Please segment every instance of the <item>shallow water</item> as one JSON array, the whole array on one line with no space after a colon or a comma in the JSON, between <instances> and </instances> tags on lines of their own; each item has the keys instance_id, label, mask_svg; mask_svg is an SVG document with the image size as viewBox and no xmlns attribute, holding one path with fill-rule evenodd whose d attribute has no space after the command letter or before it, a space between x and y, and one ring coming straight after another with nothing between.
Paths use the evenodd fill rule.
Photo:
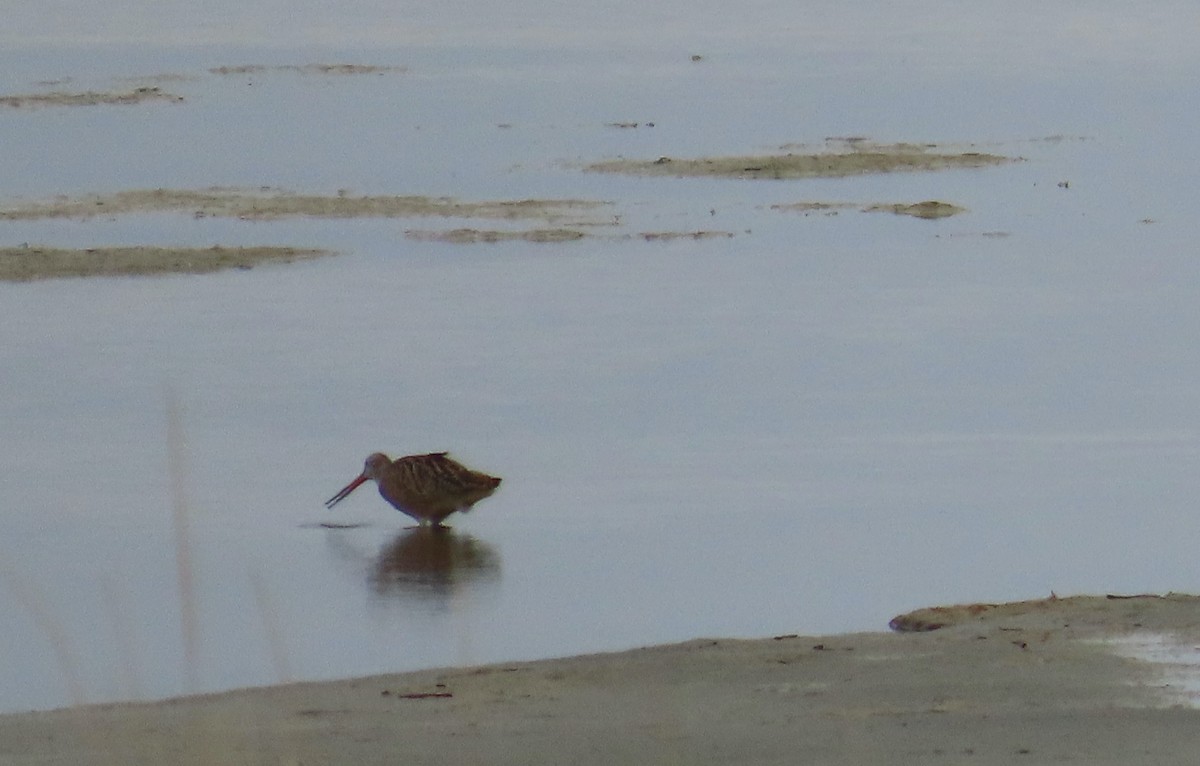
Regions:
<instances>
[{"instance_id":1,"label":"shallow water","mask_svg":"<svg viewBox=\"0 0 1200 766\"><path fill-rule=\"evenodd\" d=\"M1135 633L1101 640L1102 644L1121 656L1147 663L1155 671L1150 683L1158 690L1159 699L1164 707L1200 707L1200 648L1180 642L1177 636L1139 631Z\"/></svg>"},{"instance_id":2,"label":"shallow water","mask_svg":"<svg viewBox=\"0 0 1200 766\"><path fill-rule=\"evenodd\" d=\"M280 186L303 192L453 195L466 200L562 197L609 200L622 223L577 243L464 245L407 240L405 229L453 228L459 220L295 220L252 222L165 215L0 224L4 244L284 244L336 248L337 258L216 275L0 284L4 504L0 506L0 711L445 665L564 655L688 638L883 629L891 615L926 604L1090 592L1195 591L1200 393L1194 201L1197 54L1187 34L1190 5L1169 3L1150 17L1117 4L1079 16L1067 3L1003 21L940 2L911 18L866 2L829 7L762 4L742 15L704 7L665 34L620 8L600 19L523 5L499 20L472 6L399 23L371 4L353 4L334 22L319 12L267 45L250 17L232 38L206 20L173 19L211 34L211 45L180 45L161 9L134 31L107 18L60 33L113 39L112 46L38 45L38 19L14 20L31 34L0 55L3 92L30 92L33 81L73 76L63 89L112 87L124 77L182 74L161 84L185 103L0 112L6 197L153 187ZM579 165L607 157L750 153L847 134L887 141L968 141L1027 161L993 169L820 181L762 182L628 178L580 172ZM506 483L444 537L424 537L366 487L328 513L321 505L378 449L398 454L445 449ZM793 201L917 202L929 198L964 205L971 213L937 222L853 211L806 216L769 209ZM210 66L332 62L403 66L407 72L331 79L278 71L243 77L211 75ZM621 234L726 230L733 238L650 242Z\"/></svg>"}]
</instances>

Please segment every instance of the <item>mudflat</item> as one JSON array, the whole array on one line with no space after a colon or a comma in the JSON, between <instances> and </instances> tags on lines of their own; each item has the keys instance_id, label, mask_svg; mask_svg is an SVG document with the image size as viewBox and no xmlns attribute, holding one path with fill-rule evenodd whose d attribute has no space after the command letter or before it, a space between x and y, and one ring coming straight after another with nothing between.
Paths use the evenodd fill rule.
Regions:
<instances>
[{"instance_id":1,"label":"mudflat","mask_svg":"<svg viewBox=\"0 0 1200 766\"><path fill-rule=\"evenodd\" d=\"M288 263L332 254L327 250L287 247L225 247L217 246L205 248L144 246L81 248L61 248L27 245L14 247L0 247L0 281L15 281L19 282L66 277L143 275L177 273L199 274L233 268L246 269L268 262Z\"/></svg>"},{"instance_id":2,"label":"mudflat","mask_svg":"<svg viewBox=\"0 0 1200 766\"><path fill-rule=\"evenodd\" d=\"M965 150L933 144L894 143L880 144L861 138L829 139L822 146L786 145L771 154L681 158L665 156L650 160L623 158L592 163L586 166L587 171L653 176L689 177L694 176L751 179L786 179L833 178L882 173L932 171L960 168L978 168L1014 162L1014 158L969 149Z\"/></svg>"},{"instance_id":3,"label":"mudflat","mask_svg":"<svg viewBox=\"0 0 1200 766\"><path fill-rule=\"evenodd\" d=\"M1121 640L1172 640L1186 646L1200 637L1200 600L1192 596L1158 596L1053 598L1009 604L977 604L921 610L893 619L894 632L820 636L783 635L756 640L705 639L610 654L387 675L324 683L303 683L146 703L100 705L0 717L0 761L6 764L149 763L512 763L688 763L925 764L1192 763L1200 745L1200 716L1161 666L1121 655Z\"/></svg>"}]
</instances>

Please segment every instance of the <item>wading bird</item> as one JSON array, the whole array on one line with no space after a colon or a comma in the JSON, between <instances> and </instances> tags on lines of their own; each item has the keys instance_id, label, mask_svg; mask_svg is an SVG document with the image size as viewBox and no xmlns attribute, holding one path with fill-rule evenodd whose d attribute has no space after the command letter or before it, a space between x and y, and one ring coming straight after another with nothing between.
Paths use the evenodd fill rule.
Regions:
<instances>
[{"instance_id":1,"label":"wading bird","mask_svg":"<svg viewBox=\"0 0 1200 766\"><path fill-rule=\"evenodd\" d=\"M380 495L399 511L413 518L423 525L427 522L439 527L445 518L456 511L467 512L477 502L493 494L501 482L500 478L471 470L441 452L403 457L393 460L381 453L374 453L367 458L362 473L324 504L331 509L363 483L372 479L376 481Z\"/></svg>"}]
</instances>

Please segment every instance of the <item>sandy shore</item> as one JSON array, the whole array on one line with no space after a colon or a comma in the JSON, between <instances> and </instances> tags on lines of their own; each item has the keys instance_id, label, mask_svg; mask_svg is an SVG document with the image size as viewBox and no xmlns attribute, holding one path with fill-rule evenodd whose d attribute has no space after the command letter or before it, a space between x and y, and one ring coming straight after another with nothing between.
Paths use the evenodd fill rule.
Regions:
<instances>
[{"instance_id":1,"label":"sandy shore","mask_svg":"<svg viewBox=\"0 0 1200 766\"><path fill-rule=\"evenodd\" d=\"M911 631L818 637L789 635L756 640L702 640L611 654L252 689L152 703L104 705L0 717L0 764L153 763L553 764L670 763L941 764L1192 763L1200 749L1200 712L1192 708L1162 666L1120 656L1113 639L1173 637L1189 650L1200 635L1200 599L1189 596L1089 597L923 610L893 622Z\"/></svg>"}]
</instances>

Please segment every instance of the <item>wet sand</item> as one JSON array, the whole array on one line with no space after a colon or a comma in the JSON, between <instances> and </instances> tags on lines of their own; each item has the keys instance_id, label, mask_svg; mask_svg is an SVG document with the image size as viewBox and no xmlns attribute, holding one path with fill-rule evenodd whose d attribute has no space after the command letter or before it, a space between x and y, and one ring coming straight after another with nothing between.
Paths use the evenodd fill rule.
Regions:
<instances>
[{"instance_id":1,"label":"wet sand","mask_svg":"<svg viewBox=\"0 0 1200 766\"><path fill-rule=\"evenodd\" d=\"M195 219L215 217L265 222L287 218L453 218L503 221L514 228L498 229L464 226L440 229L406 229L405 236L413 240L462 244L518 241L561 244L591 237L596 229L620 229L621 213L613 201L578 199L514 199L471 201L423 195L357 195L344 188L333 194L303 194L265 185L256 188L214 187L195 189L152 188L79 195L61 195L39 200L14 199L0 202L0 222L64 219L84 221L144 213L186 214ZM761 179L839 177L864 174L974 168L1017 161L1008 157L929 144L879 144L858 138L830 139L816 149L787 144L778 155L642 160L619 159L589 164L585 170L643 175L708 176ZM69 276L124 276L169 273L205 273L227 268L248 268L265 261L287 262L322 255L325 251L292 247L215 247L207 249L143 245L68 250L45 245L0 248L0 281L22 281ZM16 108L136 103L145 100L183 100L153 85L127 92L70 94L59 91L0 97L0 104ZM772 206L780 211L832 214L852 206L864 212L884 212L934 220L967 212L960 205L928 199L924 202L859 204L811 201ZM330 74L377 74L392 70L380 67L324 65L272 67L251 65L210 69L217 75L254 75L277 71ZM610 238L657 241L735 236L730 231L673 231L628 233L619 231ZM542 225L519 227L527 221Z\"/></svg>"},{"instance_id":2,"label":"wet sand","mask_svg":"<svg viewBox=\"0 0 1200 766\"><path fill-rule=\"evenodd\" d=\"M298 194L286 190L264 186L254 189L215 187L200 189L138 189L112 193L74 196L61 195L47 200L14 202L0 207L0 220L87 219L151 212L184 213L196 218L227 217L248 220L274 220L293 217L328 218L385 218L446 217L512 220L582 220L586 222L605 223L606 219L592 219L588 214L611 203L575 199L470 201L420 195L353 195L344 190L335 195Z\"/></svg>"},{"instance_id":3,"label":"wet sand","mask_svg":"<svg viewBox=\"0 0 1200 766\"><path fill-rule=\"evenodd\" d=\"M886 212L898 215L905 215L928 220L944 218L967 212L965 208L949 203L931 200L910 204L900 203L880 203L861 205L850 203L824 202L802 202L772 205L770 209L786 212L794 212L806 215L817 213L826 215L835 214L842 210L856 210L867 213L878 212Z\"/></svg>"},{"instance_id":4,"label":"wet sand","mask_svg":"<svg viewBox=\"0 0 1200 766\"><path fill-rule=\"evenodd\" d=\"M7 764L146 763L610 763L1035 764L1082 762L1091 764L1190 763L1200 745L1200 712L1185 705L1156 666L1122 657L1105 640L1134 635L1171 635L1188 645L1200 637L1200 599L1190 596L1100 596L922 610L892 621L902 631L818 637L787 635L757 640L703 640L618 653L252 689L152 703L104 705L0 717L0 760Z\"/></svg>"},{"instance_id":5,"label":"wet sand","mask_svg":"<svg viewBox=\"0 0 1200 766\"><path fill-rule=\"evenodd\" d=\"M847 139L830 139L823 146L786 145L777 153L757 155L688 158L661 157L651 160L622 158L593 163L586 166L587 171L651 176L699 177L718 177L748 179L791 179L836 178L860 175L900 172L924 172L963 168L979 168L1013 162L1014 158L971 150L965 151L933 144L917 144L905 143L879 144L859 138Z\"/></svg>"},{"instance_id":6,"label":"wet sand","mask_svg":"<svg viewBox=\"0 0 1200 766\"><path fill-rule=\"evenodd\" d=\"M32 109L46 107L73 106L124 105L138 104L149 101L163 101L177 103L184 101L183 97L163 90L158 87L145 86L123 91L92 91L70 92L58 90L49 92L5 95L0 95L0 106L16 109Z\"/></svg>"},{"instance_id":7,"label":"wet sand","mask_svg":"<svg viewBox=\"0 0 1200 766\"><path fill-rule=\"evenodd\" d=\"M40 90L24 93L0 94L0 107L15 109L35 109L51 107L88 107L108 105L131 105L154 101L181 103L185 101L184 96L168 92L152 84L128 90L117 88L99 90L69 91L61 88L72 83L72 77L34 83ZM404 67L338 63L316 63L301 65L269 65L248 64L213 67L207 70L208 75L224 76L260 76L278 73L290 73L308 76L322 76L329 77L359 75L380 75L406 72ZM199 79L196 73L164 73L126 78L127 80L142 83L183 83Z\"/></svg>"},{"instance_id":8,"label":"wet sand","mask_svg":"<svg viewBox=\"0 0 1200 766\"><path fill-rule=\"evenodd\" d=\"M218 217L260 222L288 218L448 218L498 220L517 226L509 229L462 227L447 229L406 229L405 236L412 240L463 244L517 241L562 244L594 236L592 231L620 229L620 215L613 215L613 202L579 199L527 199L472 201L420 195L354 195L343 189L334 195L302 194L263 185L257 188L212 187L201 189L137 189L103 194L62 195L40 200L13 200L0 204L0 222L58 219L89 220L143 213L189 214L194 219ZM0 248L0 281L25 281L61 277L146 275L168 273L205 273L230 268L249 268L267 261L283 263L331 254L323 250L294 247L227 247L195 248L145 245L70 249L28 244ZM853 206L849 203L805 202L776 205L773 209L808 214L815 211L827 214L855 206L860 212L886 212L933 220L966 212L960 206L931 200L917 203L881 203ZM608 238L655 240L732 238L732 231L700 231L608 233ZM552 225L520 229L520 224L531 220Z\"/></svg>"},{"instance_id":9,"label":"wet sand","mask_svg":"<svg viewBox=\"0 0 1200 766\"><path fill-rule=\"evenodd\" d=\"M202 248L141 246L74 249L27 245L16 247L0 247L0 281L20 282L67 277L145 275L175 273L200 274L229 269L249 269L268 262L287 263L333 254L325 250L284 247L216 247Z\"/></svg>"}]
</instances>

